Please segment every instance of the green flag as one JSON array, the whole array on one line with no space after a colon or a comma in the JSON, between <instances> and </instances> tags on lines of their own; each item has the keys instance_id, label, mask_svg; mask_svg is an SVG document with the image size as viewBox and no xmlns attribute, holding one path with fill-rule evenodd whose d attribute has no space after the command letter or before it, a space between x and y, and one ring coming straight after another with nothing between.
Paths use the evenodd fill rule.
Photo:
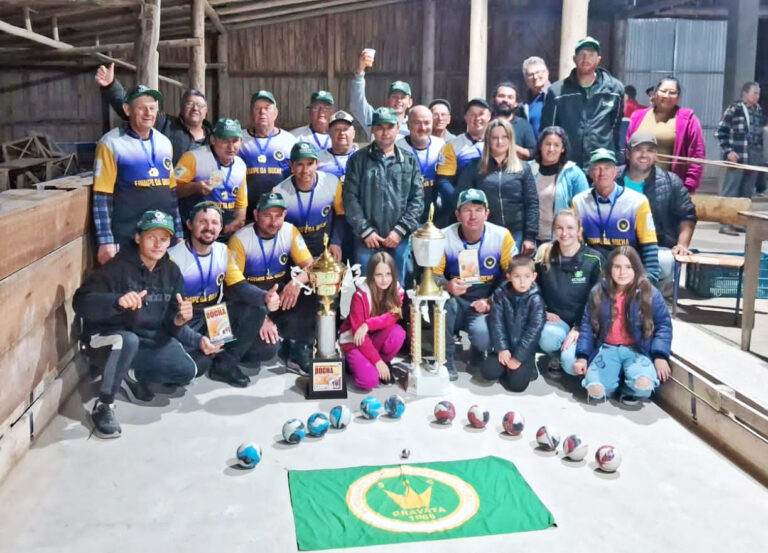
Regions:
<instances>
[{"instance_id":1,"label":"green flag","mask_svg":"<svg viewBox=\"0 0 768 553\"><path fill-rule=\"evenodd\" d=\"M299 550L311 550L426 540L445 539L544 529L555 524L553 517L522 477L512 462L496 457L486 457L472 460L398 465L358 467L332 470L289 471L289 483Z\"/></svg>"}]
</instances>

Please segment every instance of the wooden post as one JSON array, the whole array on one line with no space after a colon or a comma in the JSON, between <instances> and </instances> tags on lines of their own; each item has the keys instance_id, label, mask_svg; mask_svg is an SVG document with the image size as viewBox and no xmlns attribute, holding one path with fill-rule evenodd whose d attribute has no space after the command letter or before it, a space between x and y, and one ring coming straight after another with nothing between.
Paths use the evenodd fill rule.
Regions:
<instances>
[{"instance_id":1,"label":"wooden post","mask_svg":"<svg viewBox=\"0 0 768 553\"><path fill-rule=\"evenodd\" d=\"M142 0L139 8L138 29L135 51L135 59L137 70L137 84L143 84L156 89L158 84L159 67L157 49L160 27L160 6L161 0Z\"/></svg>"},{"instance_id":2,"label":"wooden post","mask_svg":"<svg viewBox=\"0 0 768 553\"><path fill-rule=\"evenodd\" d=\"M205 35L205 0L193 0L192 5L192 37L200 40L199 44L192 47L192 58L190 66L190 87L205 93L205 45L204 41Z\"/></svg>"},{"instance_id":3,"label":"wooden post","mask_svg":"<svg viewBox=\"0 0 768 553\"><path fill-rule=\"evenodd\" d=\"M487 65L488 12L488 0L471 0L469 55L468 99L479 97L484 99L486 95Z\"/></svg>"},{"instance_id":4,"label":"wooden post","mask_svg":"<svg viewBox=\"0 0 768 553\"><path fill-rule=\"evenodd\" d=\"M563 79L567 77L570 72L575 66L573 62L573 58L575 46L578 40L587 36L587 27L589 0L563 0L561 24L561 34L558 78Z\"/></svg>"},{"instance_id":5,"label":"wooden post","mask_svg":"<svg viewBox=\"0 0 768 553\"><path fill-rule=\"evenodd\" d=\"M59 39L59 32L58 28L57 17L52 17L51 21L52 33L52 37L53 39L58 41Z\"/></svg>"},{"instance_id":6,"label":"wooden post","mask_svg":"<svg viewBox=\"0 0 768 553\"><path fill-rule=\"evenodd\" d=\"M336 42L335 35L335 28L334 21L331 16L326 16L326 33L327 37L326 44L327 54L326 58L327 70L327 88L332 94L336 94L336 98L338 99L338 91L336 90L335 73L335 46Z\"/></svg>"},{"instance_id":7,"label":"wooden post","mask_svg":"<svg viewBox=\"0 0 768 553\"><path fill-rule=\"evenodd\" d=\"M614 76L618 79L623 82L625 78L626 68L626 44L628 24L628 20L620 15L615 15L613 21L613 36L611 52L612 62L611 70Z\"/></svg>"},{"instance_id":8,"label":"wooden post","mask_svg":"<svg viewBox=\"0 0 768 553\"><path fill-rule=\"evenodd\" d=\"M31 32L32 31L32 27L30 13L30 8L28 7L24 7L23 9L23 13L25 25L26 30Z\"/></svg>"},{"instance_id":9,"label":"wooden post","mask_svg":"<svg viewBox=\"0 0 768 553\"><path fill-rule=\"evenodd\" d=\"M423 0L423 21L422 44L422 63L421 86L421 103L426 104L434 98L435 47L435 27L436 15L435 0Z\"/></svg>"},{"instance_id":10,"label":"wooden post","mask_svg":"<svg viewBox=\"0 0 768 553\"><path fill-rule=\"evenodd\" d=\"M744 83L755 80L755 69L757 52L756 47L758 36L758 26L760 10L760 0L734 0L728 3L728 13L725 66L722 104L724 108L734 101L741 99L741 89Z\"/></svg>"},{"instance_id":11,"label":"wooden post","mask_svg":"<svg viewBox=\"0 0 768 553\"><path fill-rule=\"evenodd\" d=\"M217 75L218 105L218 118L227 117L231 116L230 109L229 76L228 71L228 34L219 34L217 41L217 60L219 64Z\"/></svg>"}]
</instances>

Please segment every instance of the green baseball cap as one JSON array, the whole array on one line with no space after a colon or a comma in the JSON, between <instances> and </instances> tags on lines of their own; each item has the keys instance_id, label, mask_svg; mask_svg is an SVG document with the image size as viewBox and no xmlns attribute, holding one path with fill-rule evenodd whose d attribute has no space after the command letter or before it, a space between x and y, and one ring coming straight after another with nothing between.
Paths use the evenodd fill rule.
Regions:
<instances>
[{"instance_id":1,"label":"green baseball cap","mask_svg":"<svg viewBox=\"0 0 768 553\"><path fill-rule=\"evenodd\" d=\"M286 209L286 205L283 197L281 193L275 192L271 192L269 193L263 193L260 197L257 206L257 211L263 211L270 208L275 207Z\"/></svg>"},{"instance_id":2,"label":"green baseball cap","mask_svg":"<svg viewBox=\"0 0 768 553\"><path fill-rule=\"evenodd\" d=\"M464 205L469 203L484 205L487 209L488 205L487 197L483 191L471 188L461 192L459 195L457 205L457 209L459 209Z\"/></svg>"},{"instance_id":3,"label":"green baseball cap","mask_svg":"<svg viewBox=\"0 0 768 553\"><path fill-rule=\"evenodd\" d=\"M264 90L260 90L251 96L251 101L250 103L252 107L258 99L263 99L267 100L276 106L277 104L274 95L270 91Z\"/></svg>"},{"instance_id":4,"label":"green baseball cap","mask_svg":"<svg viewBox=\"0 0 768 553\"><path fill-rule=\"evenodd\" d=\"M175 233L174 221L171 215L159 210L150 210L144 212L137 224L137 232L144 232L157 228L161 228L167 231L172 235Z\"/></svg>"},{"instance_id":5,"label":"green baseball cap","mask_svg":"<svg viewBox=\"0 0 768 553\"><path fill-rule=\"evenodd\" d=\"M378 107L373 113L371 126L375 126L383 124L391 124L398 125L399 123L396 113L391 108L387 107Z\"/></svg>"},{"instance_id":6,"label":"green baseball cap","mask_svg":"<svg viewBox=\"0 0 768 553\"><path fill-rule=\"evenodd\" d=\"M217 211L223 218L223 212L219 205L214 202L210 201L201 201L194 205L191 209L189 213L187 218L189 221L193 221L198 212L205 210L210 209Z\"/></svg>"},{"instance_id":7,"label":"green baseball cap","mask_svg":"<svg viewBox=\"0 0 768 553\"><path fill-rule=\"evenodd\" d=\"M318 153L316 147L311 143L303 141L296 142L290 152L290 162L296 162L303 159L311 159L318 160Z\"/></svg>"},{"instance_id":8,"label":"green baseball cap","mask_svg":"<svg viewBox=\"0 0 768 553\"><path fill-rule=\"evenodd\" d=\"M391 83L388 90L388 95L397 92L401 92L409 96L413 95L412 94L410 85L406 82L398 80Z\"/></svg>"},{"instance_id":9,"label":"green baseball cap","mask_svg":"<svg viewBox=\"0 0 768 553\"><path fill-rule=\"evenodd\" d=\"M589 161L590 165L600 162L609 162L614 164L617 164L615 153L611 150L604 148L599 148L592 151L591 156Z\"/></svg>"},{"instance_id":10,"label":"green baseball cap","mask_svg":"<svg viewBox=\"0 0 768 553\"><path fill-rule=\"evenodd\" d=\"M221 139L232 138L242 138L242 127L237 119L221 118L216 123L213 134L215 138Z\"/></svg>"},{"instance_id":11,"label":"green baseball cap","mask_svg":"<svg viewBox=\"0 0 768 553\"><path fill-rule=\"evenodd\" d=\"M332 93L326 90L320 90L311 94L310 101L310 106L316 103L320 102L325 103L332 106L336 104Z\"/></svg>"},{"instance_id":12,"label":"green baseball cap","mask_svg":"<svg viewBox=\"0 0 768 553\"><path fill-rule=\"evenodd\" d=\"M127 92L127 94L124 103L129 104L134 100L139 97L143 95L147 95L153 98L158 101L163 101L163 94L159 91L151 88L144 85L139 85Z\"/></svg>"},{"instance_id":13,"label":"green baseball cap","mask_svg":"<svg viewBox=\"0 0 768 553\"><path fill-rule=\"evenodd\" d=\"M574 53L578 53L581 49L586 48L591 48L595 50L599 55L601 50L600 43L598 40L590 36L588 36L583 38L578 41L575 47Z\"/></svg>"}]
</instances>

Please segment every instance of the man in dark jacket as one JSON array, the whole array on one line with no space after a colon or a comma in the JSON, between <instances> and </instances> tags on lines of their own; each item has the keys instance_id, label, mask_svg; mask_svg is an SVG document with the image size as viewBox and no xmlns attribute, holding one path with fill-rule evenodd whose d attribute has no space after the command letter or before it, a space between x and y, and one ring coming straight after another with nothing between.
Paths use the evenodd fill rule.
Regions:
<instances>
[{"instance_id":1,"label":"man in dark jacket","mask_svg":"<svg viewBox=\"0 0 768 553\"><path fill-rule=\"evenodd\" d=\"M348 162L343 194L344 212L355 236L354 241L355 262L365 269L371 256L377 251L388 251L394 258L398 272L399 281L403 285L410 251L410 234L417 229L424 204L424 196L421 173L417 159L411 152L394 144L398 136L398 117L391 108L382 107L374 111L372 129L374 141L351 156Z\"/></svg>"},{"instance_id":2,"label":"man in dark jacket","mask_svg":"<svg viewBox=\"0 0 768 553\"><path fill-rule=\"evenodd\" d=\"M208 109L205 95L201 92L190 88L183 93L181 101L181 113L177 116L170 115L163 112L158 113L154 128L166 136L170 140L173 147L173 161L174 166L185 152L195 149L208 143L213 131L211 124L206 120ZM102 96L106 98L117 115L126 120L129 119L123 108L127 94L120 82L115 79L114 72L114 62L109 66L99 66L95 79L101 88Z\"/></svg>"},{"instance_id":3,"label":"man in dark jacket","mask_svg":"<svg viewBox=\"0 0 768 553\"><path fill-rule=\"evenodd\" d=\"M686 188L678 176L657 166L657 138L650 133L635 132L630 140L627 157L628 165L619 172L619 184L643 194L648 198L658 241L658 258L661 271L659 282L661 286L667 283L671 284L674 276L675 255L687 255L691 253L689 247L697 220L695 207Z\"/></svg>"},{"instance_id":4,"label":"man in dark jacket","mask_svg":"<svg viewBox=\"0 0 768 553\"><path fill-rule=\"evenodd\" d=\"M83 338L91 353L91 362L103 371L99 395L91 413L95 435L104 438L120 437L121 429L114 413L114 400L125 379L131 399L150 401L154 395L147 387L147 382L184 386L196 375L196 364L183 348L197 346L208 355L220 350L209 339L190 329L185 323L192 317L192 304L183 300L184 287L181 272L166 254L174 231L173 217L160 211L146 211L137 225L135 243L124 246L111 261L95 271L76 292L73 302L75 311L83 320ZM134 369L135 379L127 376L130 368Z\"/></svg>"},{"instance_id":5,"label":"man in dark jacket","mask_svg":"<svg viewBox=\"0 0 768 553\"><path fill-rule=\"evenodd\" d=\"M619 151L620 128L623 115L623 85L606 70L598 67L601 61L600 44L596 39L588 36L580 40L576 45L574 59L576 66L569 76L552 84L547 93L541 120L541 128L554 125L564 128L570 141L569 159L582 167L586 167L592 151L598 148Z\"/></svg>"}]
</instances>

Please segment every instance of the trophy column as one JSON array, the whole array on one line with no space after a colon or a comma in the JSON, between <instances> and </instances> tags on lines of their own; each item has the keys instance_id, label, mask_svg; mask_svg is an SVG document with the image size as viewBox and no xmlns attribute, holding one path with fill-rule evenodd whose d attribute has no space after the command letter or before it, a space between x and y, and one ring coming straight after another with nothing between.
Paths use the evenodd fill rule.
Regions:
<instances>
[{"instance_id":1,"label":"trophy column","mask_svg":"<svg viewBox=\"0 0 768 553\"><path fill-rule=\"evenodd\" d=\"M443 291L434 296L420 296L413 290L409 290L408 295L412 302L410 317L411 345L411 360L408 374L407 391L418 396L436 396L443 395L449 392L451 387L448 373L445 364L445 315L444 304L449 299L449 295ZM422 350L423 345L422 322L422 309L427 307L429 302L433 302L433 356L424 356Z\"/></svg>"}]
</instances>

